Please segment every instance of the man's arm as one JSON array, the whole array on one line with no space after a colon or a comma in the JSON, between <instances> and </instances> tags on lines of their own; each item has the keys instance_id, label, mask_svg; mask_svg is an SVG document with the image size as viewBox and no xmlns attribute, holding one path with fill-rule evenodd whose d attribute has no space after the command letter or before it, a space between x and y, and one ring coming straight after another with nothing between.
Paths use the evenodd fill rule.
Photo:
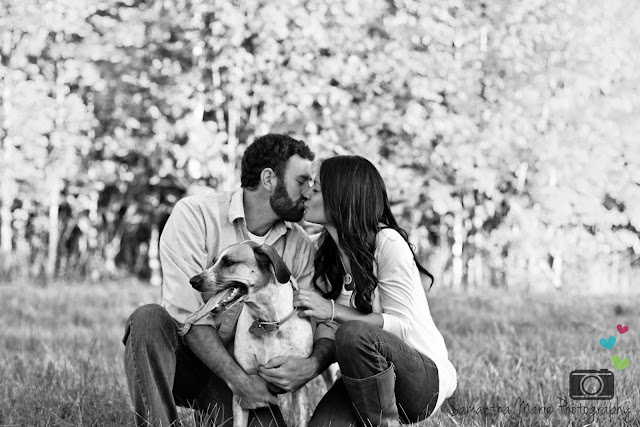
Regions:
<instances>
[{"instance_id":1,"label":"man's arm","mask_svg":"<svg viewBox=\"0 0 640 427\"><path fill-rule=\"evenodd\" d=\"M160 255L163 273L162 304L173 318L183 324L187 317L202 305L202 297L189 285L189 278L202 272L206 267L210 255L204 243L207 239L207 228L204 222L204 215L197 203L184 198L176 204L163 230L160 242ZM228 352L214 326L214 322L211 316L207 315L195 323L183 338L185 343L191 350L206 366L227 383L231 390L242 398L242 406L248 409L261 407L274 401L275 397L268 392L264 380L256 375L247 375Z\"/></svg>"},{"instance_id":2,"label":"man's arm","mask_svg":"<svg viewBox=\"0 0 640 427\"><path fill-rule=\"evenodd\" d=\"M265 380L256 375L247 375L229 353L221 341L217 332L214 328L207 325L194 325L184 338L185 343L202 362L228 385L232 392L240 398L241 406L245 409L254 409L278 403L277 397L271 394L268 389Z\"/></svg>"}]
</instances>

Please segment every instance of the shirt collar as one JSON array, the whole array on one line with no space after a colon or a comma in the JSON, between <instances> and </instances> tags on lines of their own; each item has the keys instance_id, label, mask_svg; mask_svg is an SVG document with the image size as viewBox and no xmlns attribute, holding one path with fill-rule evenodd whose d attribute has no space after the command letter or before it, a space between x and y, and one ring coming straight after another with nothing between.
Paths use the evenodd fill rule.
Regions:
<instances>
[{"instance_id":1,"label":"shirt collar","mask_svg":"<svg viewBox=\"0 0 640 427\"><path fill-rule=\"evenodd\" d=\"M229 222L232 223L236 220L240 218L244 219L245 218L243 202L243 196L244 190L241 188L233 193L232 195L228 213Z\"/></svg>"},{"instance_id":2,"label":"shirt collar","mask_svg":"<svg viewBox=\"0 0 640 427\"><path fill-rule=\"evenodd\" d=\"M232 195L228 213L229 222L234 223L237 219L241 219L245 220L244 206L243 201L244 189L242 188L233 193ZM285 221L280 220L274 224L272 230L279 233L280 235L285 233L287 229L291 229L293 227L291 222Z\"/></svg>"}]
</instances>

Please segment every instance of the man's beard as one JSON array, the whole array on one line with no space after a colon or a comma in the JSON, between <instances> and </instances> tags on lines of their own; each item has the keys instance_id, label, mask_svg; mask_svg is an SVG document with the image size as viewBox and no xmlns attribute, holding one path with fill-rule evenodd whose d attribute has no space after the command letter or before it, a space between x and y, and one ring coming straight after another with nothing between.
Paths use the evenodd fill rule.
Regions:
<instances>
[{"instance_id":1,"label":"man's beard","mask_svg":"<svg viewBox=\"0 0 640 427\"><path fill-rule=\"evenodd\" d=\"M293 222L298 222L303 218L304 212L304 206L300 201L294 202L289 196L284 183L279 179L274 193L270 198L270 204L274 212L283 220Z\"/></svg>"}]
</instances>

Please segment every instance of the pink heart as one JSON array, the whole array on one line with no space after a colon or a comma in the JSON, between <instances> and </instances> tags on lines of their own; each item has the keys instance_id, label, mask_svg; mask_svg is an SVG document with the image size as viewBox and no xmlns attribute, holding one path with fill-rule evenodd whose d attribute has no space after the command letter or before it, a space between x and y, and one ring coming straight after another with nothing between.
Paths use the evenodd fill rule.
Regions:
<instances>
[{"instance_id":1,"label":"pink heart","mask_svg":"<svg viewBox=\"0 0 640 427\"><path fill-rule=\"evenodd\" d=\"M621 334L622 334L626 333L629 329L629 327L625 325L625 326L618 324L617 327L618 332Z\"/></svg>"}]
</instances>

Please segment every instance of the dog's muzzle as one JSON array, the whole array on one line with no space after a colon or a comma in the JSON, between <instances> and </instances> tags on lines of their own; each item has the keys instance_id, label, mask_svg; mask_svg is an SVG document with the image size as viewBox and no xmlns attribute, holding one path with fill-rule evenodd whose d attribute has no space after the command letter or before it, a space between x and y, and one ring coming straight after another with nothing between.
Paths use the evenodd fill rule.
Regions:
<instances>
[{"instance_id":1,"label":"dog's muzzle","mask_svg":"<svg viewBox=\"0 0 640 427\"><path fill-rule=\"evenodd\" d=\"M218 294L210 298L216 300L217 302L210 311L214 315L224 312L233 305L242 300L247 295L248 291L247 286L241 283L235 283L230 286Z\"/></svg>"},{"instance_id":2,"label":"dog's muzzle","mask_svg":"<svg viewBox=\"0 0 640 427\"><path fill-rule=\"evenodd\" d=\"M246 285L238 282L233 282L223 290L212 297L201 307L187 318L184 324L179 330L179 335L184 336L190 330L191 326L209 313L216 315L225 311L243 299L247 295L248 290Z\"/></svg>"}]
</instances>

